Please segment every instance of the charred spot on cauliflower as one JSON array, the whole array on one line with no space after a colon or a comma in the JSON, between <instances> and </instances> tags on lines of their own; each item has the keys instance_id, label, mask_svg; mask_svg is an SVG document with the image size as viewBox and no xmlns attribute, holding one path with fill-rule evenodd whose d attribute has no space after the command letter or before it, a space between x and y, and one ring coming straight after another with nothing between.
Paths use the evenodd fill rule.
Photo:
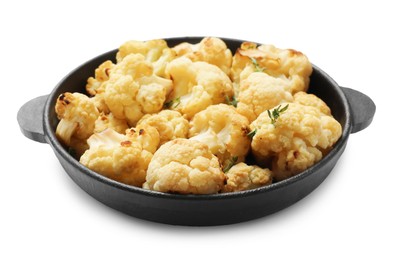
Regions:
<instances>
[{"instance_id":1,"label":"charred spot on cauliflower","mask_svg":"<svg viewBox=\"0 0 395 260\"><path fill-rule=\"evenodd\" d=\"M163 192L168 192L184 194L212 194L217 193L223 188L225 177L220 167L219 161L210 151L207 145L194 140L178 138L170 141L161 146L154 155L148 167L146 181L142 188Z\"/></svg>"}]
</instances>

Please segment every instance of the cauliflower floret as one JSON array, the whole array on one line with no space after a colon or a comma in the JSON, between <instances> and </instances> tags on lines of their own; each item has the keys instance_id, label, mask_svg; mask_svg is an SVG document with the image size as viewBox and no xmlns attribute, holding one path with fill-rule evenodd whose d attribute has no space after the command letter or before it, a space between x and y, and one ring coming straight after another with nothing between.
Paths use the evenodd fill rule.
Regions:
<instances>
[{"instance_id":1,"label":"cauliflower floret","mask_svg":"<svg viewBox=\"0 0 395 260\"><path fill-rule=\"evenodd\" d=\"M185 194L209 194L218 193L223 187L225 178L224 173L221 171L218 159L211 153L207 145L197 141L179 138L170 141L161 146L154 155L148 167L146 181L142 188L163 192L171 192Z\"/></svg>"},{"instance_id":2,"label":"cauliflower floret","mask_svg":"<svg viewBox=\"0 0 395 260\"><path fill-rule=\"evenodd\" d=\"M153 127L149 125L138 125L137 127L129 129L126 132L126 136L127 134L129 140L133 142L137 142L140 143L143 149L148 151L152 153L153 154L155 153L159 145L160 139L159 133L156 128Z\"/></svg>"},{"instance_id":3,"label":"cauliflower floret","mask_svg":"<svg viewBox=\"0 0 395 260\"><path fill-rule=\"evenodd\" d=\"M99 67L95 69L95 77L89 77L87 81L86 89L88 93L92 96L94 96L98 93L104 92L103 91L103 82L107 81L109 78L111 69L115 66L114 65L111 60L106 60L108 61L103 62Z\"/></svg>"},{"instance_id":4,"label":"cauliflower floret","mask_svg":"<svg viewBox=\"0 0 395 260\"><path fill-rule=\"evenodd\" d=\"M250 166L242 162L237 164L232 167L225 173L226 181L224 186L221 192L233 192L246 190L253 189L273 183L272 182L272 173L268 168L263 169L258 166L254 165Z\"/></svg>"},{"instance_id":5,"label":"cauliflower floret","mask_svg":"<svg viewBox=\"0 0 395 260\"><path fill-rule=\"evenodd\" d=\"M241 81L240 90L238 97L237 111L241 114L247 117L250 122L254 120L263 112L282 103L293 101L293 97L286 89L287 82L280 78L276 78L263 73L256 72L249 75L247 79Z\"/></svg>"},{"instance_id":6,"label":"cauliflower floret","mask_svg":"<svg viewBox=\"0 0 395 260\"><path fill-rule=\"evenodd\" d=\"M299 91L307 91L309 84L309 78L312 72L312 66L307 57L301 52L290 49L279 49L272 45L262 45L258 47L255 43L244 42L233 57L231 72L231 77L234 82L239 83L242 71L247 68L247 71L252 72L257 71L265 73L278 78L287 79L289 82L287 90L293 94Z\"/></svg>"},{"instance_id":7,"label":"cauliflower floret","mask_svg":"<svg viewBox=\"0 0 395 260\"><path fill-rule=\"evenodd\" d=\"M168 110L163 110L156 114L148 114L144 116L138 121L137 126L142 125L148 125L156 128L159 133L160 137L160 145L165 143L176 138L186 138L188 134L189 128L189 123L178 111Z\"/></svg>"},{"instance_id":8,"label":"cauliflower floret","mask_svg":"<svg viewBox=\"0 0 395 260\"><path fill-rule=\"evenodd\" d=\"M172 48L176 52L177 56L184 56L194 61L204 61L220 68L225 74L229 75L232 62L232 55L231 51L227 47L224 41L218 38L214 37L207 37L202 39L200 43L194 44L185 42L178 45Z\"/></svg>"},{"instance_id":9,"label":"cauliflower floret","mask_svg":"<svg viewBox=\"0 0 395 260\"><path fill-rule=\"evenodd\" d=\"M342 132L341 125L331 116L324 114L317 108L310 106L305 106L298 103L289 103L287 109L281 113L279 117L273 122L268 113L264 112L254 121L250 125L250 129L256 129L256 133L253 138L251 146L254 157L259 163L264 164L271 161L274 178L278 180L282 180L297 174L311 166L322 158L322 151L330 149L340 137ZM273 116L274 111L270 112Z\"/></svg>"},{"instance_id":10,"label":"cauliflower floret","mask_svg":"<svg viewBox=\"0 0 395 260\"><path fill-rule=\"evenodd\" d=\"M225 102L227 97L232 99L233 95L233 88L232 83L226 74L217 67L205 62L192 62L189 58L181 57L174 60L168 64L167 69L173 81L174 87L167 100L168 107L172 109L180 112L188 119L192 118L196 113L203 110L210 105L217 104Z\"/></svg>"},{"instance_id":11,"label":"cauliflower floret","mask_svg":"<svg viewBox=\"0 0 395 260\"><path fill-rule=\"evenodd\" d=\"M95 126L95 122L99 115L99 112L90 98L85 95L78 93L71 93L67 92L60 95L57 100L55 107L55 110L60 121L57 127L56 132L57 138L69 147L71 143L71 139L74 138L84 141L91 135L93 134Z\"/></svg>"},{"instance_id":12,"label":"cauliflower floret","mask_svg":"<svg viewBox=\"0 0 395 260\"><path fill-rule=\"evenodd\" d=\"M323 113L327 115L331 115L331 111L329 107L327 106L325 102L313 94L308 94L305 92L299 92L294 95L294 103L298 103L307 106L312 106L317 108Z\"/></svg>"},{"instance_id":13,"label":"cauliflower floret","mask_svg":"<svg viewBox=\"0 0 395 260\"><path fill-rule=\"evenodd\" d=\"M117 118L111 113L107 114L103 113L100 113L100 115L95 122L95 126L94 131L96 133L101 132L108 128L110 128L114 130L119 133L124 134L125 132L129 127L126 121L126 120Z\"/></svg>"},{"instance_id":14,"label":"cauliflower floret","mask_svg":"<svg viewBox=\"0 0 395 260\"><path fill-rule=\"evenodd\" d=\"M148 151L143 148L140 142L134 142L129 139L128 136L120 134L109 128L102 132L93 134L88 140L89 148L80 158L81 163L92 170L100 174L116 181L135 186L141 187L145 180L146 171L153 155Z\"/></svg>"},{"instance_id":15,"label":"cauliflower floret","mask_svg":"<svg viewBox=\"0 0 395 260\"><path fill-rule=\"evenodd\" d=\"M150 62L153 67L153 71L155 75L165 78L169 78L165 71L167 63L175 58L176 54L173 50L168 47L166 41L161 39L155 39L157 40L141 41L134 41L136 40L129 41L121 45L116 55L117 62L121 62L124 58L130 54L140 54L144 56L146 61Z\"/></svg>"},{"instance_id":16,"label":"cauliflower floret","mask_svg":"<svg viewBox=\"0 0 395 260\"><path fill-rule=\"evenodd\" d=\"M152 67L144 58L141 54L130 54L113 68L109 79L105 84L104 100L110 111L119 119L126 119L129 125L135 126L137 122L145 114L159 112L162 108L168 94L172 88L172 81L167 79L162 78L152 74Z\"/></svg>"},{"instance_id":17,"label":"cauliflower floret","mask_svg":"<svg viewBox=\"0 0 395 260\"><path fill-rule=\"evenodd\" d=\"M213 105L196 114L190 122L189 138L206 144L212 153L218 157L222 165L225 165L226 161L236 157L238 162L243 161L249 150L251 140L247 135L249 132L249 123L248 119L238 113L234 107L224 104L219 104Z\"/></svg>"}]
</instances>

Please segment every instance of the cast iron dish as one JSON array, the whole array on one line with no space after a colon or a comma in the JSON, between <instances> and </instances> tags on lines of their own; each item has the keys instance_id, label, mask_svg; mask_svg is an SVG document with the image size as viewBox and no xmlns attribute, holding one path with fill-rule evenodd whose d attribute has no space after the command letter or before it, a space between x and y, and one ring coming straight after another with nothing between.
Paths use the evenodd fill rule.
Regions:
<instances>
[{"instance_id":1,"label":"cast iron dish","mask_svg":"<svg viewBox=\"0 0 395 260\"><path fill-rule=\"evenodd\" d=\"M116 49L96 57L77 68L64 78L60 82L49 95L37 97L23 105L18 112L17 119L23 134L33 140L50 144L61 164L73 181L89 194L101 202L115 209L135 217L157 222L180 225L194 225L198 226L232 224L258 218L276 212L289 206L303 198L315 189L328 175L345 149L349 135L365 128L371 123L375 112L375 105L369 97L355 90L341 87L323 71L314 65L308 92L315 94L325 101L332 111L333 116L341 123L343 129L342 136L329 153L319 162L300 174L285 180L257 189L240 192L209 195L182 195L162 193L122 184L107 178L85 167L69 154L56 138L55 132L58 121L54 108L58 96L66 91L85 93L85 86L87 78L93 75L95 69L103 62L108 59L115 61ZM181 37L165 39L170 47L183 42L197 43L204 37ZM233 53L244 40L229 39L223 39Z\"/></svg>"}]
</instances>

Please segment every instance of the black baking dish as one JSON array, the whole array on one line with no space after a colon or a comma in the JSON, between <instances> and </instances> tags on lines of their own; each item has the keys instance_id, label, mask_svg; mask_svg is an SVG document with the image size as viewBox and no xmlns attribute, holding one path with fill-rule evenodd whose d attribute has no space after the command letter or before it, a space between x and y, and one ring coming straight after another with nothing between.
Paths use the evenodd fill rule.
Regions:
<instances>
[{"instance_id":1,"label":"black baking dish","mask_svg":"<svg viewBox=\"0 0 395 260\"><path fill-rule=\"evenodd\" d=\"M319 162L298 175L270 185L252 190L240 192L209 195L183 195L162 193L122 184L107 178L85 167L69 154L56 138L55 132L58 121L54 108L58 96L65 92L85 92L86 79L93 75L96 68L106 60L115 60L116 49L94 58L77 68L61 80L49 95L41 96L29 101L20 108L17 117L22 133L27 137L33 140L50 144L54 152L64 169L76 184L97 200L115 209L135 217L157 222L180 225L220 225L241 222L262 217L288 207L303 198L315 189L330 173L345 149L349 135L365 128L371 123L375 112L375 105L369 97L355 90L341 87L329 76L314 64L308 92L315 94L325 101L332 111L333 116L341 123L343 129L342 136L329 153ZM203 37L181 37L165 39L170 47L182 42L198 43ZM243 40L221 38L233 52L239 47Z\"/></svg>"}]
</instances>

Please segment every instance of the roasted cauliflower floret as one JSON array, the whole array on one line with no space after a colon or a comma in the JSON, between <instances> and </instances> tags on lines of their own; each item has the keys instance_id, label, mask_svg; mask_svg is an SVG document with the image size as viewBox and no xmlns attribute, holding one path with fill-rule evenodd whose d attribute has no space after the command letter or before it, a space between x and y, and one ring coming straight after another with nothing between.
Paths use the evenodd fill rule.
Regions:
<instances>
[{"instance_id":1,"label":"roasted cauliflower floret","mask_svg":"<svg viewBox=\"0 0 395 260\"><path fill-rule=\"evenodd\" d=\"M246 42L242 44L233 57L231 72L231 77L233 81L237 83L240 82L240 76L243 70L247 68L251 72L255 71L258 72L266 73L274 77L286 79L289 82L287 90L293 94L299 91L307 91L309 84L309 78L312 72L312 66L307 57L301 52L290 49L279 49L272 45L262 45L258 47L255 43Z\"/></svg>"},{"instance_id":2,"label":"roasted cauliflower floret","mask_svg":"<svg viewBox=\"0 0 395 260\"><path fill-rule=\"evenodd\" d=\"M218 159L210 151L207 145L197 141L179 138L170 141L162 145L155 153L148 167L146 181L142 188L163 192L169 192L185 194L209 194L218 193L223 187L225 178L224 173L221 171Z\"/></svg>"},{"instance_id":3,"label":"roasted cauliflower floret","mask_svg":"<svg viewBox=\"0 0 395 260\"><path fill-rule=\"evenodd\" d=\"M237 111L241 114L247 117L250 122L254 120L263 112L282 103L293 101L293 97L289 92L285 90L287 84L284 79L272 77L264 73L253 72L255 73L250 74L247 79L241 81L238 98Z\"/></svg>"},{"instance_id":4,"label":"roasted cauliflower floret","mask_svg":"<svg viewBox=\"0 0 395 260\"><path fill-rule=\"evenodd\" d=\"M108 128L110 128L121 134L125 134L125 132L129 127L125 119L119 119L115 117L114 117L112 113L107 114L103 113L100 113L100 114L96 121L95 120L95 125L94 132L96 133L101 132Z\"/></svg>"},{"instance_id":5,"label":"roasted cauliflower floret","mask_svg":"<svg viewBox=\"0 0 395 260\"><path fill-rule=\"evenodd\" d=\"M169 108L180 112L188 119L192 118L196 113L203 110L210 105L222 103L226 101L227 97L232 98L234 93L232 83L226 74L217 67L205 62L192 62L189 58L181 57L174 60L168 64L167 69L169 74L173 80L173 90L170 94L166 103Z\"/></svg>"},{"instance_id":6,"label":"roasted cauliflower floret","mask_svg":"<svg viewBox=\"0 0 395 260\"><path fill-rule=\"evenodd\" d=\"M232 167L225 173L226 181L224 186L221 192L233 192L246 190L253 189L273 183L272 182L272 172L266 168L264 169L258 166L254 165L250 166L242 162L237 164Z\"/></svg>"},{"instance_id":7,"label":"roasted cauliflower floret","mask_svg":"<svg viewBox=\"0 0 395 260\"><path fill-rule=\"evenodd\" d=\"M199 43L193 44L185 42L178 45L172 48L176 53L177 56L184 56L194 61L204 61L213 65L215 65L228 75L230 74L230 69L232 62L232 55L231 51L227 47L224 41L218 38L214 37L207 37L202 39Z\"/></svg>"},{"instance_id":8,"label":"roasted cauliflower floret","mask_svg":"<svg viewBox=\"0 0 395 260\"><path fill-rule=\"evenodd\" d=\"M66 92L60 95L57 100L55 107L55 110L60 121L57 126L56 133L58 139L62 141L65 145L70 146L72 137L84 141L91 135L93 134L95 126L95 122L99 115L99 112L90 98L83 94Z\"/></svg>"},{"instance_id":9,"label":"roasted cauliflower floret","mask_svg":"<svg viewBox=\"0 0 395 260\"><path fill-rule=\"evenodd\" d=\"M87 81L86 89L88 93L92 96L94 96L98 93L102 93L104 91L103 88L103 83L109 79L111 69L115 66L114 65L111 60L106 60L108 61L103 62L99 67L95 69L95 77L89 77Z\"/></svg>"},{"instance_id":10,"label":"roasted cauliflower floret","mask_svg":"<svg viewBox=\"0 0 395 260\"><path fill-rule=\"evenodd\" d=\"M166 41L161 39L155 39L157 40L141 41L128 41L121 45L116 55L117 62L121 62L124 58L130 54L139 54L143 55L146 61L151 63L153 67L153 71L155 75L163 77L168 79L168 75L165 72L166 64L175 58L176 54L173 50L168 47Z\"/></svg>"},{"instance_id":11,"label":"roasted cauliflower floret","mask_svg":"<svg viewBox=\"0 0 395 260\"><path fill-rule=\"evenodd\" d=\"M238 162L243 161L249 150L251 140L247 135L249 132L249 122L247 118L237 113L236 109L232 106L224 104L218 104L216 105L212 105L200 112L196 114L190 122L189 138L206 144L212 153L218 157L222 165L225 165L227 160L236 157Z\"/></svg>"},{"instance_id":12,"label":"roasted cauliflower floret","mask_svg":"<svg viewBox=\"0 0 395 260\"><path fill-rule=\"evenodd\" d=\"M100 174L116 181L135 186L141 187L145 180L146 172L149 163L152 157L152 153L144 149L143 148L140 142L134 142L129 139L128 136L120 134L112 129L107 129L102 132L93 134L88 140L89 148L80 158L81 163L92 170Z\"/></svg>"},{"instance_id":13,"label":"roasted cauliflower floret","mask_svg":"<svg viewBox=\"0 0 395 260\"><path fill-rule=\"evenodd\" d=\"M113 68L110 78L105 84L104 100L110 111L119 119L126 119L129 125L135 126L138 120L145 114L159 112L162 108L168 94L172 87L171 80L164 79L152 74L152 66L146 62L141 54L130 54Z\"/></svg>"},{"instance_id":14,"label":"roasted cauliflower floret","mask_svg":"<svg viewBox=\"0 0 395 260\"><path fill-rule=\"evenodd\" d=\"M306 106L310 106L315 107L321 111L323 113L327 115L331 115L331 111L329 107L327 106L325 102L313 94L309 94L305 92L299 92L294 95L294 103L298 103Z\"/></svg>"},{"instance_id":15,"label":"roasted cauliflower floret","mask_svg":"<svg viewBox=\"0 0 395 260\"><path fill-rule=\"evenodd\" d=\"M148 151L154 154L158 147L159 146L160 138L158 131L153 127L149 125L138 125L137 127L126 130L126 134L129 140L133 142L137 142L140 143L143 149Z\"/></svg>"},{"instance_id":16,"label":"roasted cauliflower floret","mask_svg":"<svg viewBox=\"0 0 395 260\"><path fill-rule=\"evenodd\" d=\"M168 110L163 110L156 114L148 114L144 116L138 121L137 126L142 125L148 125L156 128L159 133L160 137L160 146L168 141L178 138L187 138L189 129L189 123L178 111Z\"/></svg>"},{"instance_id":17,"label":"roasted cauliflower floret","mask_svg":"<svg viewBox=\"0 0 395 260\"><path fill-rule=\"evenodd\" d=\"M278 180L282 180L299 173L311 166L322 158L322 152L331 148L340 137L342 132L341 125L331 116L325 114L315 107L302 105L298 103L289 103L286 110L282 109L283 110L278 117L274 118L276 112L272 110L270 118L269 113L263 112L256 120L251 123L250 128L256 130L251 146L254 157L260 164L268 164L271 160L274 178Z\"/></svg>"}]
</instances>

